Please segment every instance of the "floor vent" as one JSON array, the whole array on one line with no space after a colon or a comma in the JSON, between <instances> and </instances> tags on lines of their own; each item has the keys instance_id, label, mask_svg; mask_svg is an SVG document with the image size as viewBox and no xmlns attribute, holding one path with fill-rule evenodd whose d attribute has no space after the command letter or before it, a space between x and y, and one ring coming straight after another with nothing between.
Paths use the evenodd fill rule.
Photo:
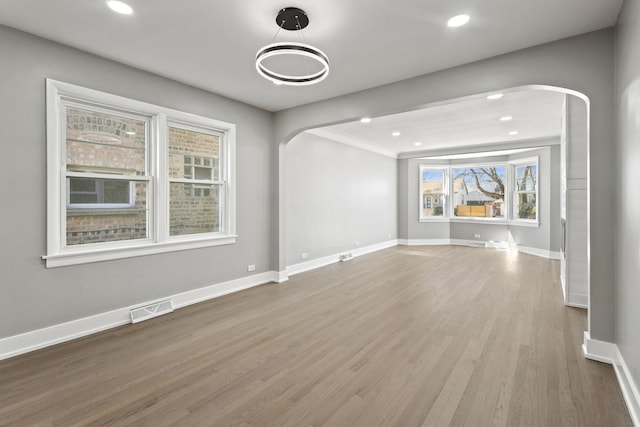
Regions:
<instances>
[{"instance_id":1,"label":"floor vent","mask_svg":"<svg viewBox=\"0 0 640 427\"><path fill-rule=\"evenodd\" d=\"M145 306L136 308L130 311L131 319L132 323L136 323L162 315L168 313L173 312L173 308L171 300L165 300Z\"/></svg>"},{"instance_id":2,"label":"floor vent","mask_svg":"<svg viewBox=\"0 0 640 427\"><path fill-rule=\"evenodd\" d=\"M343 262L353 259L353 255L350 253L346 253L348 254L341 254L339 259L341 263L342 262Z\"/></svg>"}]
</instances>

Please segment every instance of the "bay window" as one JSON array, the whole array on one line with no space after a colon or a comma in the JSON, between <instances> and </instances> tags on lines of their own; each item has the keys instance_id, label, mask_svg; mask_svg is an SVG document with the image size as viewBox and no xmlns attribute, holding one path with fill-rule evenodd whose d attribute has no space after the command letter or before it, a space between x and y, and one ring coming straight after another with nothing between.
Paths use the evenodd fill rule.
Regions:
<instances>
[{"instance_id":1,"label":"bay window","mask_svg":"<svg viewBox=\"0 0 640 427\"><path fill-rule=\"evenodd\" d=\"M443 166L420 164L420 214L419 219L426 222L439 219L461 221L512 222L536 227L538 218L538 156L500 163L483 163Z\"/></svg>"}]
</instances>

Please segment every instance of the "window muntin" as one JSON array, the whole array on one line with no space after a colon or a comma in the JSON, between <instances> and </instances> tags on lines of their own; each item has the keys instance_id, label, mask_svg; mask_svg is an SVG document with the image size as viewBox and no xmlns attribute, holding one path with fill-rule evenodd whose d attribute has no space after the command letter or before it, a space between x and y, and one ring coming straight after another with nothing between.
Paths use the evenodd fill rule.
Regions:
<instances>
[{"instance_id":1,"label":"window muntin","mask_svg":"<svg viewBox=\"0 0 640 427\"><path fill-rule=\"evenodd\" d=\"M421 201L420 218L441 218L445 216L445 209L447 189L447 169L438 168L420 167L420 181Z\"/></svg>"},{"instance_id":2,"label":"window muntin","mask_svg":"<svg viewBox=\"0 0 640 427\"><path fill-rule=\"evenodd\" d=\"M49 267L53 267L187 249L235 243L235 125L60 82L47 79L47 254L43 256ZM217 156L204 153L189 153L193 157L180 165L181 172L170 178L169 127L185 129L213 136L218 152ZM171 203L170 198L171 184L175 183L184 184L182 191L203 199L203 207L194 206L193 210L205 212L209 219L204 228L200 219L181 217L188 227L171 227L170 220ZM97 228L88 225L98 220L104 222ZM177 233L178 229L189 229L189 234Z\"/></svg>"},{"instance_id":3,"label":"window muntin","mask_svg":"<svg viewBox=\"0 0 640 427\"><path fill-rule=\"evenodd\" d=\"M537 220L537 190L538 172L536 163L529 163L525 164L513 165L513 176L514 180L513 185L513 219L526 220Z\"/></svg>"},{"instance_id":4,"label":"window muntin","mask_svg":"<svg viewBox=\"0 0 640 427\"><path fill-rule=\"evenodd\" d=\"M505 202L506 165L475 166L452 168L453 194L453 216L468 218L504 218L506 213Z\"/></svg>"}]
</instances>

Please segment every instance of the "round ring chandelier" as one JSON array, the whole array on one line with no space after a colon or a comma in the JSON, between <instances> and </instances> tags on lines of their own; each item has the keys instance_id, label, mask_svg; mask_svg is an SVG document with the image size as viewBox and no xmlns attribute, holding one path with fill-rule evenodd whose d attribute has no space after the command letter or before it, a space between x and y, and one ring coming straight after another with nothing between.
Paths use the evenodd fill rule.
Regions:
<instances>
[{"instance_id":1,"label":"round ring chandelier","mask_svg":"<svg viewBox=\"0 0 640 427\"><path fill-rule=\"evenodd\" d=\"M327 56L320 50L306 43L296 42L280 42L266 45L257 52L256 57L256 70L260 75L276 84L299 86L315 84L325 79L329 73L329 61ZM279 56L300 57L310 59L320 65L320 70L306 74L300 74L277 72L269 68L265 63L266 59ZM278 25L278 33L281 28L291 31L300 31L308 25L309 20L305 12L299 8L289 7L280 10L276 18L276 22Z\"/></svg>"}]
</instances>

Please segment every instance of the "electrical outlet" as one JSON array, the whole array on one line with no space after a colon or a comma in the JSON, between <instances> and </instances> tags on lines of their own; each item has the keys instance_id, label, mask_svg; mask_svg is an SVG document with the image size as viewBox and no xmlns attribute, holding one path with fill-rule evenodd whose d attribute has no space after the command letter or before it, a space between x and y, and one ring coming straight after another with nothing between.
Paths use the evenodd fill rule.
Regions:
<instances>
[{"instance_id":1,"label":"electrical outlet","mask_svg":"<svg viewBox=\"0 0 640 427\"><path fill-rule=\"evenodd\" d=\"M388 234L388 238L391 238L391 234Z\"/></svg>"},{"instance_id":2,"label":"electrical outlet","mask_svg":"<svg viewBox=\"0 0 640 427\"><path fill-rule=\"evenodd\" d=\"M479 234L474 234L474 238L479 238L482 236Z\"/></svg>"},{"instance_id":3,"label":"electrical outlet","mask_svg":"<svg viewBox=\"0 0 640 427\"><path fill-rule=\"evenodd\" d=\"M302 253L301 256L302 259L307 259L308 257L308 253L304 252L306 253Z\"/></svg>"},{"instance_id":4,"label":"electrical outlet","mask_svg":"<svg viewBox=\"0 0 640 427\"><path fill-rule=\"evenodd\" d=\"M247 270L249 272L255 271L255 265L248 265Z\"/></svg>"},{"instance_id":5,"label":"electrical outlet","mask_svg":"<svg viewBox=\"0 0 640 427\"><path fill-rule=\"evenodd\" d=\"M359 241L355 241L355 246L359 246Z\"/></svg>"}]
</instances>

